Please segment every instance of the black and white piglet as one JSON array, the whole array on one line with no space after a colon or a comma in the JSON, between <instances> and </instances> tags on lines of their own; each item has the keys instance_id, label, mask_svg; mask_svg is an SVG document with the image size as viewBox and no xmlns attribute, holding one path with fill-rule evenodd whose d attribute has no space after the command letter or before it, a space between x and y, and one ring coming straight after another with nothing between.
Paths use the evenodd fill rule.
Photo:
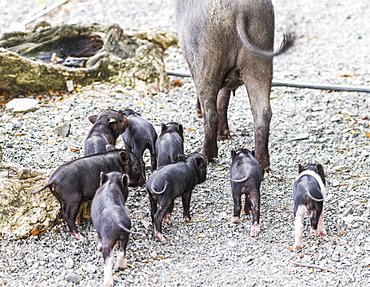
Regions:
<instances>
[{"instance_id":1,"label":"black and white piglet","mask_svg":"<svg viewBox=\"0 0 370 287\"><path fill-rule=\"evenodd\" d=\"M254 237L259 235L260 229L259 223L260 215L260 187L262 179L262 174L260 166L252 152L247 149L231 150L232 162L230 168L230 178L234 208L232 223L240 223L240 216L242 205L241 199L243 194L245 195L245 202L244 209L246 215L252 212L252 225L250 235Z\"/></svg>"},{"instance_id":2,"label":"black and white piglet","mask_svg":"<svg viewBox=\"0 0 370 287\"><path fill-rule=\"evenodd\" d=\"M143 154L146 149L150 150L151 160L151 168L153 172L157 167L157 158L156 154L155 145L157 138L157 134L154 128L150 122L141 117L140 113L136 112L131 109L124 109L123 114L130 120L130 124L122 135L122 137L126 150L133 152L139 159L143 170L145 171L145 164L143 160Z\"/></svg>"},{"instance_id":3,"label":"black and white piglet","mask_svg":"<svg viewBox=\"0 0 370 287\"><path fill-rule=\"evenodd\" d=\"M128 186L128 175L117 172L111 172L106 174L102 172L100 176L101 185L97 191L91 205L91 215L94 226L98 234L99 243L98 250L102 252L104 263L104 286L113 286L112 270L113 264L113 249L117 245L117 269L122 269L126 268L126 250L129 239L130 231L132 223L125 205L129 193Z\"/></svg>"},{"instance_id":4,"label":"black and white piglet","mask_svg":"<svg viewBox=\"0 0 370 287\"><path fill-rule=\"evenodd\" d=\"M179 154L184 154L184 147L183 126L175 122L171 122L166 124L162 123L161 126L161 132L158 138L156 143L157 163L159 167L178 161L179 157Z\"/></svg>"},{"instance_id":5,"label":"black and white piglet","mask_svg":"<svg viewBox=\"0 0 370 287\"><path fill-rule=\"evenodd\" d=\"M89 116L89 120L93 125L90 130L84 142L84 156L98 153L105 152L114 148L117 138L121 134L126 130L129 125L129 121L124 114L120 111L116 111L112 109L108 109L97 115Z\"/></svg>"},{"instance_id":6,"label":"black and white piglet","mask_svg":"<svg viewBox=\"0 0 370 287\"><path fill-rule=\"evenodd\" d=\"M294 211L295 223L295 242L293 248L294 251L299 251L302 247L302 236L304 225L304 217L311 214L311 230L310 234L314 236L320 235L322 237L327 236L324 225L324 202L326 194L325 187L325 177L323 167L321 164L311 164L306 166L299 165L298 170L298 176L293 186Z\"/></svg>"},{"instance_id":7,"label":"black and white piglet","mask_svg":"<svg viewBox=\"0 0 370 287\"><path fill-rule=\"evenodd\" d=\"M186 221L190 221L190 204L192 191L196 185L205 181L206 179L207 163L205 157L198 153L193 153L186 156L181 155L178 162L166 165L153 172L146 185L150 200L152 221L154 225L154 233L156 238L161 242L165 240L162 234L162 221L166 215L165 221L169 221L170 216L174 206L174 199L180 196L182 197L183 215Z\"/></svg>"}]
</instances>

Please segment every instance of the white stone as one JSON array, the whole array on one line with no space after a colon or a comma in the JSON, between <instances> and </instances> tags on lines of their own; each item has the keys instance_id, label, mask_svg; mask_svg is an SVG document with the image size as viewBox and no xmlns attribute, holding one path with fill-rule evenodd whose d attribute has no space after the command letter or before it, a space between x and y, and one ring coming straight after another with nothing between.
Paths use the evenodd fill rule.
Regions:
<instances>
[{"instance_id":1,"label":"white stone","mask_svg":"<svg viewBox=\"0 0 370 287\"><path fill-rule=\"evenodd\" d=\"M36 99L24 98L18 98L10 101L6 104L6 110L11 110L15 113L26 113L38 109L39 105L37 100Z\"/></svg>"}]
</instances>

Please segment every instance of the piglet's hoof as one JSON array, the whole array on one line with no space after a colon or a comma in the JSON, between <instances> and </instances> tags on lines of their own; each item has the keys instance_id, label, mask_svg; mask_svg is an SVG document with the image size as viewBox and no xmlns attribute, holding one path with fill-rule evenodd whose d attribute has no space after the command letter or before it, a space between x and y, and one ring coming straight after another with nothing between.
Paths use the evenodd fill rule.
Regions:
<instances>
[{"instance_id":1,"label":"piglet's hoof","mask_svg":"<svg viewBox=\"0 0 370 287\"><path fill-rule=\"evenodd\" d=\"M231 224L236 224L240 223L240 218L238 217L233 217L231 221Z\"/></svg>"},{"instance_id":2,"label":"piglet's hoof","mask_svg":"<svg viewBox=\"0 0 370 287\"><path fill-rule=\"evenodd\" d=\"M187 222L190 222L191 220L191 218L187 216L184 216L184 220Z\"/></svg>"},{"instance_id":3,"label":"piglet's hoof","mask_svg":"<svg viewBox=\"0 0 370 287\"><path fill-rule=\"evenodd\" d=\"M81 241L84 240L84 237L78 233L74 233L73 235L72 233L72 237L76 239L77 240Z\"/></svg>"},{"instance_id":4,"label":"piglet's hoof","mask_svg":"<svg viewBox=\"0 0 370 287\"><path fill-rule=\"evenodd\" d=\"M118 263L116 267L117 270L123 270L127 268L126 263L126 261L122 262L124 263Z\"/></svg>"},{"instance_id":5,"label":"piglet's hoof","mask_svg":"<svg viewBox=\"0 0 370 287\"><path fill-rule=\"evenodd\" d=\"M254 237L258 236L258 235L260 231L260 229L259 225L252 225L251 229L250 236Z\"/></svg>"},{"instance_id":6,"label":"piglet's hoof","mask_svg":"<svg viewBox=\"0 0 370 287\"><path fill-rule=\"evenodd\" d=\"M292 249L294 251L298 251L302 249L302 246L300 245L294 245Z\"/></svg>"},{"instance_id":7,"label":"piglet's hoof","mask_svg":"<svg viewBox=\"0 0 370 287\"><path fill-rule=\"evenodd\" d=\"M166 213L162 221L164 224L168 224L170 222L170 218L171 214L170 213Z\"/></svg>"},{"instance_id":8,"label":"piglet's hoof","mask_svg":"<svg viewBox=\"0 0 370 287\"><path fill-rule=\"evenodd\" d=\"M167 242L166 241L166 240L160 232L157 232L155 235L155 236L158 240L159 241L163 243Z\"/></svg>"}]
</instances>

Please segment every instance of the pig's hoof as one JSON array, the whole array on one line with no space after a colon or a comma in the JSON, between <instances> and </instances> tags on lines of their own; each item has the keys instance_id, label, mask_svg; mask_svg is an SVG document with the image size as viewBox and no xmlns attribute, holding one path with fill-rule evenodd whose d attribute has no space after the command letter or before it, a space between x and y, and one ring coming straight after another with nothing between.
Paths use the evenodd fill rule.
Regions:
<instances>
[{"instance_id":1,"label":"pig's hoof","mask_svg":"<svg viewBox=\"0 0 370 287\"><path fill-rule=\"evenodd\" d=\"M97 250L101 252L102 250L102 245L100 241L97 246Z\"/></svg>"},{"instance_id":2,"label":"pig's hoof","mask_svg":"<svg viewBox=\"0 0 370 287\"><path fill-rule=\"evenodd\" d=\"M72 237L76 239L77 240L81 241L84 240L84 237L78 233L74 233L76 234L72 234Z\"/></svg>"},{"instance_id":3,"label":"pig's hoof","mask_svg":"<svg viewBox=\"0 0 370 287\"><path fill-rule=\"evenodd\" d=\"M313 236L317 236L318 235L318 231L314 229L311 229L310 231L310 235Z\"/></svg>"},{"instance_id":4,"label":"pig's hoof","mask_svg":"<svg viewBox=\"0 0 370 287\"><path fill-rule=\"evenodd\" d=\"M234 216L231 221L231 224L236 224L240 223L240 219L241 218L237 217Z\"/></svg>"},{"instance_id":5,"label":"pig's hoof","mask_svg":"<svg viewBox=\"0 0 370 287\"><path fill-rule=\"evenodd\" d=\"M202 118L202 113L201 109L197 109L196 112L196 114L198 118Z\"/></svg>"},{"instance_id":6,"label":"pig's hoof","mask_svg":"<svg viewBox=\"0 0 370 287\"><path fill-rule=\"evenodd\" d=\"M318 235L321 237L326 237L327 235L326 231L324 230L325 231L320 231Z\"/></svg>"},{"instance_id":7,"label":"pig's hoof","mask_svg":"<svg viewBox=\"0 0 370 287\"><path fill-rule=\"evenodd\" d=\"M225 134L219 134L217 137L218 140L225 140L230 139L230 137L229 133Z\"/></svg>"},{"instance_id":8,"label":"pig's hoof","mask_svg":"<svg viewBox=\"0 0 370 287\"><path fill-rule=\"evenodd\" d=\"M292 249L294 251L298 251L302 249L302 246L301 245L297 245L295 244Z\"/></svg>"},{"instance_id":9,"label":"pig's hoof","mask_svg":"<svg viewBox=\"0 0 370 287\"><path fill-rule=\"evenodd\" d=\"M159 241L163 243L167 242L166 241L166 240L161 233L157 232L155 235L155 236L158 240Z\"/></svg>"},{"instance_id":10,"label":"pig's hoof","mask_svg":"<svg viewBox=\"0 0 370 287\"><path fill-rule=\"evenodd\" d=\"M218 141L219 140L224 140L229 139L231 138L230 131L228 130L224 130L226 131L220 131L217 136Z\"/></svg>"},{"instance_id":11,"label":"pig's hoof","mask_svg":"<svg viewBox=\"0 0 370 287\"><path fill-rule=\"evenodd\" d=\"M260 231L260 229L259 225L252 225L251 229L250 236L255 237L257 237Z\"/></svg>"},{"instance_id":12,"label":"pig's hoof","mask_svg":"<svg viewBox=\"0 0 370 287\"><path fill-rule=\"evenodd\" d=\"M164 224L168 224L170 222L170 218L171 214L170 213L166 213L162 221Z\"/></svg>"},{"instance_id":13,"label":"pig's hoof","mask_svg":"<svg viewBox=\"0 0 370 287\"><path fill-rule=\"evenodd\" d=\"M191 220L191 218L187 216L184 216L184 220L187 222L190 222Z\"/></svg>"}]
</instances>

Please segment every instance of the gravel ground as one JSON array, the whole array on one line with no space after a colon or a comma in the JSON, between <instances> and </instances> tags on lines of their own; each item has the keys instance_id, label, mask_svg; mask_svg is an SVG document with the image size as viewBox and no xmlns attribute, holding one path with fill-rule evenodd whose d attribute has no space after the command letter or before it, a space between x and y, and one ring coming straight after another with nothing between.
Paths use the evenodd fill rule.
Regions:
<instances>
[{"instance_id":1,"label":"gravel ground","mask_svg":"<svg viewBox=\"0 0 370 287\"><path fill-rule=\"evenodd\" d=\"M115 286L356 286L366 286L370 284L369 183L369 165L370 99L367 93L335 92L277 87L271 93L273 116L270 139L271 173L266 174L262 187L261 232L257 238L250 238L251 217L243 215L240 225L230 225L232 206L228 176L231 149L244 147L253 148L252 118L244 87L240 88L231 100L229 117L232 139L219 143L220 157L208 167L208 181L194 188L191 205L192 223L183 222L181 202L177 200L170 225L164 225L164 236L169 240L163 245L153 239L148 200L144 190L139 188L131 190L128 203L135 230L147 234L131 236L127 256L129 268L114 274ZM176 121L185 125L185 152L200 151L203 135L202 121L195 116L195 91L191 79L180 79L183 83L182 88L172 88L166 93L139 93L127 87L97 83L68 95L39 95L40 109L26 114L14 114L1 108L0 131L4 162L17 162L26 167L54 169L62 163L81 156L82 142L90 126L87 116L108 108L132 108L139 111L159 130L161 122ZM368 19L370 4L368 0L351 1L307 0L301 1L275 0L276 22L276 42L280 43L282 32L289 28L297 33L298 39L294 48L286 54L275 59L275 79L327 84L370 85L370 23ZM51 232L23 240L16 240L13 235L4 235L0 242L0 286L97 286L103 282L103 262L101 254L96 249L97 237L91 222L86 219L79 228L86 240L81 242L71 239L65 223L58 225ZM71 0L57 12L50 13L44 18L54 25L62 23L120 23L123 28L130 31L154 28L176 31L172 1L160 0L83 1ZM299 252L292 252L289 247L293 245L293 205L291 191L298 163L306 164L318 161L324 165L328 182L325 206L325 221L328 237L324 239L309 237L308 227L304 234L304 248ZM0 0L0 32L7 31L10 22L22 21L39 10L41 6L27 1L12 2ZM185 70L186 66L179 50L173 46L165 54L166 68ZM58 136L54 129L62 123L72 125L69 137Z\"/></svg>"}]
</instances>

